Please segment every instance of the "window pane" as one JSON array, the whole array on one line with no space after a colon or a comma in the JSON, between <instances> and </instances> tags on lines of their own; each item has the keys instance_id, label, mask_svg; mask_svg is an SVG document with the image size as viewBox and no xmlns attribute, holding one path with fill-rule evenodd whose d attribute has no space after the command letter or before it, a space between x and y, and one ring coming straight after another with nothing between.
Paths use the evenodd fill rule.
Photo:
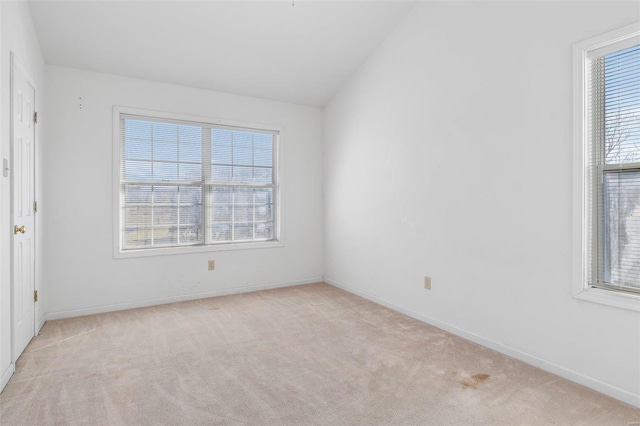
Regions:
<instances>
[{"instance_id":1,"label":"window pane","mask_svg":"<svg viewBox=\"0 0 640 426\"><path fill-rule=\"evenodd\" d=\"M234 232L234 239L235 241L240 240L248 240L253 238L253 226L249 224L247 225L235 225Z\"/></svg>"},{"instance_id":2,"label":"window pane","mask_svg":"<svg viewBox=\"0 0 640 426\"><path fill-rule=\"evenodd\" d=\"M181 144L186 143L190 143L201 147L202 137L202 127L198 126L179 125L178 128L179 133L178 136Z\"/></svg>"},{"instance_id":3,"label":"window pane","mask_svg":"<svg viewBox=\"0 0 640 426\"><path fill-rule=\"evenodd\" d=\"M154 206L153 211L153 225L170 225L177 224L178 214L178 206Z\"/></svg>"},{"instance_id":4,"label":"window pane","mask_svg":"<svg viewBox=\"0 0 640 426\"><path fill-rule=\"evenodd\" d=\"M123 248L127 249L173 245L179 245L200 243L204 241L202 230L202 186L185 186L163 185L146 186L142 185L125 185L125 191L123 215L124 228L123 241Z\"/></svg>"},{"instance_id":5,"label":"window pane","mask_svg":"<svg viewBox=\"0 0 640 426\"><path fill-rule=\"evenodd\" d=\"M202 190L201 186L179 186L180 196L180 204L202 205Z\"/></svg>"},{"instance_id":6,"label":"window pane","mask_svg":"<svg viewBox=\"0 0 640 426\"><path fill-rule=\"evenodd\" d=\"M271 133L238 129L217 129L205 124L201 125L131 117L125 115L122 120L121 147L121 187L122 249L132 249L239 241L273 239L274 203L274 192L272 188L247 187L273 183L273 155L275 139ZM210 159L210 164L202 164L203 154ZM202 194L206 183L209 193L207 197ZM206 221L210 221L208 229L203 228ZM205 175L211 182L203 182Z\"/></svg>"},{"instance_id":7,"label":"window pane","mask_svg":"<svg viewBox=\"0 0 640 426\"><path fill-rule=\"evenodd\" d=\"M272 167L272 153L271 149L268 150L256 149L254 151L254 165L259 166L265 166Z\"/></svg>"},{"instance_id":8,"label":"window pane","mask_svg":"<svg viewBox=\"0 0 640 426\"><path fill-rule=\"evenodd\" d=\"M183 225L199 225L201 220L202 208L198 204L194 206L181 206L179 209L179 223Z\"/></svg>"},{"instance_id":9,"label":"window pane","mask_svg":"<svg viewBox=\"0 0 640 426\"><path fill-rule=\"evenodd\" d=\"M605 281L610 284L626 287L640 288L640 171L635 172L610 172L605 174L604 185L605 251Z\"/></svg>"},{"instance_id":10,"label":"window pane","mask_svg":"<svg viewBox=\"0 0 640 426\"><path fill-rule=\"evenodd\" d=\"M232 164L232 153L233 151L231 146L227 145L213 145L211 155L212 163L225 164Z\"/></svg>"},{"instance_id":11,"label":"window pane","mask_svg":"<svg viewBox=\"0 0 640 426\"><path fill-rule=\"evenodd\" d=\"M218 242L231 241L231 224L214 224L212 227L212 241Z\"/></svg>"},{"instance_id":12,"label":"window pane","mask_svg":"<svg viewBox=\"0 0 640 426\"><path fill-rule=\"evenodd\" d=\"M256 189L255 192L255 202L259 204L268 204L273 203L273 190L270 188L266 189Z\"/></svg>"},{"instance_id":13,"label":"window pane","mask_svg":"<svg viewBox=\"0 0 640 426\"><path fill-rule=\"evenodd\" d=\"M224 145L231 146L232 142L232 131L225 129L212 129L212 146Z\"/></svg>"},{"instance_id":14,"label":"window pane","mask_svg":"<svg viewBox=\"0 0 640 426\"><path fill-rule=\"evenodd\" d=\"M160 141L177 142L178 134L178 125L171 123L153 122L153 139L156 141Z\"/></svg>"},{"instance_id":15,"label":"window pane","mask_svg":"<svg viewBox=\"0 0 640 426\"><path fill-rule=\"evenodd\" d=\"M245 223L253 221L253 206L249 205L234 205L234 223Z\"/></svg>"},{"instance_id":16,"label":"window pane","mask_svg":"<svg viewBox=\"0 0 640 426\"><path fill-rule=\"evenodd\" d=\"M253 203L253 189L249 188L236 188L234 192L234 202L237 204L246 204Z\"/></svg>"},{"instance_id":17,"label":"window pane","mask_svg":"<svg viewBox=\"0 0 640 426\"><path fill-rule=\"evenodd\" d=\"M154 180L176 181L178 174L178 163L167 163L153 162L153 176Z\"/></svg>"},{"instance_id":18,"label":"window pane","mask_svg":"<svg viewBox=\"0 0 640 426\"><path fill-rule=\"evenodd\" d=\"M640 45L604 56L604 102L605 156L607 164L614 164L640 162Z\"/></svg>"},{"instance_id":19,"label":"window pane","mask_svg":"<svg viewBox=\"0 0 640 426\"><path fill-rule=\"evenodd\" d=\"M252 167L245 167L233 166L233 176L232 181L238 183L252 183Z\"/></svg>"},{"instance_id":20,"label":"window pane","mask_svg":"<svg viewBox=\"0 0 640 426\"><path fill-rule=\"evenodd\" d=\"M189 181L193 182L202 180L201 173L202 169L200 164L179 164L179 176L180 180Z\"/></svg>"},{"instance_id":21,"label":"window pane","mask_svg":"<svg viewBox=\"0 0 640 426\"><path fill-rule=\"evenodd\" d=\"M151 246L152 236L152 231L150 227L145 228L141 227L125 227L123 235L123 249L131 249L146 248Z\"/></svg>"},{"instance_id":22,"label":"window pane","mask_svg":"<svg viewBox=\"0 0 640 426\"><path fill-rule=\"evenodd\" d=\"M232 201L233 193L233 189L229 187L217 187L212 189L213 203L219 203L230 204Z\"/></svg>"},{"instance_id":23,"label":"window pane","mask_svg":"<svg viewBox=\"0 0 640 426\"><path fill-rule=\"evenodd\" d=\"M268 204L264 204L266 205L256 205L255 208L255 220L258 221L264 221L271 220L272 218L272 205Z\"/></svg>"},{"instance_id":24,"label":"window pane","mask_svg":"<svg viewBox=\"0 0 640 426\"><path fill-rule=\"evenodd\" d=\"M271 222L266 222L268 223L257 223L255 226L255 238L258 239L262 239L266 240L274 238L273 237L273 232L272 234L273 226Z\"/></svg>"},{"instance_id":25,"label":"window pane","mask_svg":"<svg viewBox=\"0 0 640 426\"><path fill-rule=\"evenodd\" d=\"M214 205L212 209L213 211L213 215L212 219L214 223L228 222L232 222L232 204L222 204L220 205Z\"/></svg>"},{"instance_id":26,"label":"window pane","mask_svg":"<svg viewBox=\"0 0 640 426\"><path fill-rule=\"evenodd\" d=\"M165 123L125 118L124 123L123 150L122 167L124 179L131 181L155 180L168 181L200 181L202 177L202 128L197 126L183 125L172 123Z\"/></svg>"},{"instance_id":27,"label":"window pane","mask_svg":"<svg viewBox=\"0 0 640 426\"><path fill-rule=\"evenodd\" d=\"M159 226L153 228L153 246L166 246L177 245L178 239L178 233L177 226Z\"/></svg>"},{"instance_id":28,"label":"window pane","mask_svg":"<svg viewBox=\"0 0 640 426\"><path fill-rule=\"evenodd\" d=\"M267 168L257 167L253 169L254 176L253 181L255 183L271 183L272 181L272 168Z\"/></svg>"},{"instance_id":29,"label":"window pane","mask_svg":"<svg viewBox=\"0 0 640 426\"><path fill-rule=\"evenodd\" d=\"M125 160L123 165L124 171L124 176L125 180L148 180L152 178L152 163L150 162L141 161Z\"/></svg>"},{"instance_id":30,"label":"window pane","mask_svg":"<svg viewBox=\"0 0 640 426\"><path fill-rule=\"evenodd\" d=\"M157 204L160 203L166 203L173 204L177 203L178 199L178 195L179 187L175 186L159 186L157 185L152 187L153 189L153 202Z\"/></svg>"},{"instance_id":31,"label":"window pane","mask_svg":"<svg viewBox=\"0 0 640 426\"><path fill-rule=\"evenodd\" d=\"M125 205L129 205L135 203L152 203L152 186L130 185L125 185Z\"/></svg>"},{"instance_id":32,"label":"window pane","mask_svg":"<svg viewBox=\"0 0 640 426\"><path fill-rule=\"evenodd\" d=\"M152 224L152 206L148 205L144 206L124 207L124 219L125 229L129 229L132 230L136 228L143 227L150 227Z\"/></svg>"},{"instance_id":33,"label":"window pane","mask_svg":"<svg viewBox=\"0 0 640 426\"><path fill-rule=\"evenodd\" d=\"M212 176L212 182L229 182L232 180L232 176L233 170L232 166L223 166L213 165L211 170Z\"/></svg>"},{"instance_id":34,"label":"window pane","mask_svg":"<svg viewBox=\"0 0 640 426\"><path fill-rule=\"evenodd\" d=\"M181 245L186 245L203 244L203 235L201 226L191 225L193 226L180 226L179 236Z\"/></svg>"},{"instance_id":35,"label":"window pane","mask_svg":"<svg viewBox=\"0 0 640 426\"><path fill-rule=\"evenodd\" d=\"M247 141L246 135L243 139L238 140L234 137L233 152L233 164L242 165L252 165L252 151L250 134Z\"/></svg>"},{"instance_id":36,"label":"window pane","mask_svg":"<svg viewBox=\"0 0 640 426\"><path fill-rule=\"evenodd\" d=\"M152 159L152 144L151 140L127 138L125 141L125 154L126 158L133 159L139 159L149 161Z\"/></svg>"},{"instance_id":37,"label":"window pane","mask_svg":"<svg viewBox=\"0 0 640 426\"><path fill-rule=\"evenodd\" d=\"M177 157L178 147L176 142L154 141L153 146L153 159L157 161L158 160L172 161L175 162L179 159Z\"/></svg>"},{"instance_id":38,"label":"window pane","mask_svg":"<svg viewBox=\"0 0 640 426\"><path fill-rule=\"evenodd\" d=\"M201 148L202 150L201 144L199 141L196 143L190 142L180 141L179 148L179 161L200 163L201 161L202 153Z\"/></svg>"},{"instance_id":39,"label":"window pane","mask_svg":"<svg viewBox=\"0 0 640 426\"><path fill-rule=\"evenodd\" d=\"M135 119L125 119L125 139L132 139L130 138L152 140L152 123L148 121L141 120Z\"/></svg>"},{"instance_id":40,"label":"window pane","mask_svg":"<svg viewBox=\"0 0 640 426\"><path fill-rule=\"evenodd\" d=\"M217 182L230 181L238 183L272 183L273 170L273 134L252 132L245 131L212 129L212 136L211 158L212 166L212 181ZM232 169L227 168L227 165L234 165Z\"/></svg>"},{"instance_id":41,"label":"window pane","mask_svg":"<svg viewBox=\"0 0 640 426\"><path fill-rule=\"evenodd\" d=\"M210 210L212 224L211 231L215 238L228 238L232 241L249 240L268 240L273 238L273 229L274 211L272 201L273 190L269 188L218 188L212 188L212 197L215 203Z\"/></svg>"},{"instance_id":42,"label":"window pane","mask_svg":"<svg viewBox=\"0 0 640 426\"><path fill-rule=\"evenodd\" d=\"M179 161L192 161L198 163L202 162L202 130L200 127L192 126L178 126L178 141Z\"/></svg>"},{"instance_id":43,"label":"window pane","mask_svg":"<svg viewBox=\"0 0 640 426\"><path fill-rule=\"evenodd\" d=\"M265 150L271 152L273 147L272 142L273 144L273 135L265 133L253 133L253 141L255 150Z\"/></svg>"}]
</instances>

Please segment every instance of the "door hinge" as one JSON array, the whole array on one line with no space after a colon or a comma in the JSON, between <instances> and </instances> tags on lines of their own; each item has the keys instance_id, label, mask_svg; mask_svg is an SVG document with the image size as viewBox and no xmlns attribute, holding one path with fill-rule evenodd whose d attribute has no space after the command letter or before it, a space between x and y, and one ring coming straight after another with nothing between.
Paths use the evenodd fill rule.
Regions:
<instances>
[{"instance_id":1,"label":"door hinge","mask_svg":"<svg viewBox=\"0 0 640 426\"><path fill-rule=\"evenodd\" d=\"M36 289L34 292L34 302L37 302L38 300L38 292Z\"/></svg>"},{"instance_id":2,"label":"door hinge","mask_svg":"<svg viewBox=\"0 0 640 426\"><path fill-rule=\"evenodd\" d=\"M35 123L37 124L38 122L38 112L34 112L34 118L33 116L34 122Z\"/></svg>"},{"instance_id":3,"label":"door hinge","mask_svg":"<svg viewBox=\"0 0 640 426\"><path fill-rule=\"evenodd\" d=\"M34 201L33 205L33 209L34 213L37 213L38 209L38 202L36 201Z\"/></svg>"}]
</instances>

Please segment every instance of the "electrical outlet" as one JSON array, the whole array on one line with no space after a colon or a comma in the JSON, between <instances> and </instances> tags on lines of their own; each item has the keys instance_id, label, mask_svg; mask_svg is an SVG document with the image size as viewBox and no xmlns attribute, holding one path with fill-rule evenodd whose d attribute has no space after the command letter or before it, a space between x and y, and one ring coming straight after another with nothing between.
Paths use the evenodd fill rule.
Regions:
<instances>
[{"instance_id":1,"label":"electrical outlet","mask_svg":"<svg viewBox=\"0 0 640 426\"><path fill-rule=\"evenodd\" d=\"M428 290L431 290L431 277L425 276L424 279L424 288Z\"/></svg>"},{"instance_id":2,"label":"electrical outlet","mask_svg":"<svg viewBox=\"0 0 640 426\"><path fill-rule=\"evenodd\" d=\"M209 260L208 263L208 270L213 271L211 270L215 270L215 260Z\"/></svg>"}]
</instances>

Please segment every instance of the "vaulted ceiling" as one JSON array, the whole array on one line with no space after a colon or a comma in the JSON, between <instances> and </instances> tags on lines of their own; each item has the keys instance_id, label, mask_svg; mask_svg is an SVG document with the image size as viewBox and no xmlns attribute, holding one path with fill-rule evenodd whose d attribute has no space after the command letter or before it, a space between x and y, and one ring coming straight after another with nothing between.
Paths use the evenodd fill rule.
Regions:
<instances>
[{"instance_id":1,"label":"vaulted ceiling","mask_svg":"<svg viewBox=\"0 0 640 426\"><path fill-rule=\"evenodd\" d=\"M299 0L271 1L30 1L29 5L46 63L101 72L314 106L323 106L341 85L407 15L416 2L392 1L321 1Z\"/></svg>"}]
</instances>

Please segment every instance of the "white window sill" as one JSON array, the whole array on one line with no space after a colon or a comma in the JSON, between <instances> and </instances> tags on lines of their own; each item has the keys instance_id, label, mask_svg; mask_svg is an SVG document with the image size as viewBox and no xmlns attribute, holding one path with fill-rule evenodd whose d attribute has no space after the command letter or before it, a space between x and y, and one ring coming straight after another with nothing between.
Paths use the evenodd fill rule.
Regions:
<instances>
[{"instance_id":1,"label":"white window sill","mask_svg":"<svg viewBox=\"0 0 640 426\"><path fill-rule=\"evenodd\" d=\"M127 250L123 251L118 248L114 251L114 258L130 258L169 255L176 255L197 253L210 252L216 252L234 250L257 249L262 249L284 247L283 241L264 241L262 242L230 243L224 244L178 247L173 247L133 250Z\"/></svg>"},{"instance_id":2,"label":"white window sill","mask_svg":"<svg viewBox=\"0 0 640 426\"><path fill-rule=\"evenodd\" d=\"M640 295L596 288L587 288L574 295L574 298L601 304L629 310L633 311L640 312Z\"/></svg>"}]
</instances>

